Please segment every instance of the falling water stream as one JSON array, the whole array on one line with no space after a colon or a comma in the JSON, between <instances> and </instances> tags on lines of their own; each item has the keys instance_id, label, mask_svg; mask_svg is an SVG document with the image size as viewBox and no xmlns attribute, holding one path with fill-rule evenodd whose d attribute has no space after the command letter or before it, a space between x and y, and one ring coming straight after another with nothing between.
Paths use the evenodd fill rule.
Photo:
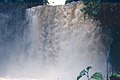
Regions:
<instances>
[{"instance_id":1,"label":"falling water stream","mask_svg":"<svg viewBox=\"0 0 120 80\"><path fill-rule=\"evenodd\" d=\"M56 6L52 6L48 5L44 6L38 6L26 9L25 12L21 10L12 10L11 9L9 13L2 11L1 11L0 15L1 19L0 24L0 44L1 42L0 49L0 62L0 68L1 72L0 73L1 77L6 77L6 79L5 78L1 78L0 80L30 80L36 79L41 80L76 80L76 76L79 75L80 71L88 66L92 66L92 69L90 73L91 74L95 72L101 72L104 76L104 80L106 76L106 72L107 62L106 63L107 56L106 56L109 52L109 45L104 43L109 43L109 36L102 31L102 27L100 26L100 22L93 19L84 19L84 14L79 10L84 7L83 6L82 2L77 2L79 3L74 3L66 5ZM85 77L82 79L85 80Z\"/></svg>"}]
</instances>

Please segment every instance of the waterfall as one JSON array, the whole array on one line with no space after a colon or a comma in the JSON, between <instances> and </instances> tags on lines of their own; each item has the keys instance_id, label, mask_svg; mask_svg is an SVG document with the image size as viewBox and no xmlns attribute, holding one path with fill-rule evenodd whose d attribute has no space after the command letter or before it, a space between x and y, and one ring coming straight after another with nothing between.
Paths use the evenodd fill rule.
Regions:
<instances>
[{"instance_id":1,"label":"waterfall","mask_svg":"<svg viewBox=\"0 0 120 80\"><path fill-rule=\"evenodd\" d=\"M0 52L2 56L4 52L7 56L5 62L4 62L0 64L5 64L6 69L5 72L6 76L8 76L18 78L34 78L46 80L75 80L77 75L79 75L79 72L83 69L89 66L92 66L92 71L91 69L90 74L92 74L96 72L101 72L104 76L104 80L106 77L107 72L106 66L107 68L107 62L106 62L108 51L109 53L109 36L102 31L103 30L101 26L100 27L100 22L93 19L84 19L84 14L79 10L83 7L83 3L79 2L78 3L74 3L62 6L52 6L48 5L44 6L38 6L30 8L26 10L26 13L22 13L25 17L23 20L19 19L21 16L17 19L15 19L16 22L14 26L17 26L16 29L11 29L11 31L14 30L18 33L20 32L20 34L13 33L13 34L7 36L15 35L16 36L11 38L16 40L10 42L10 40L5 43L7 44L3 46L0 46ZM7 28L7 30L10 31L8 27ZM6 25L6 26L10 26L11 25ZM5 31L5 33L9 33L7 32ZM85 80L85 78L82 79Z\"/></svg>"}]
</instances>

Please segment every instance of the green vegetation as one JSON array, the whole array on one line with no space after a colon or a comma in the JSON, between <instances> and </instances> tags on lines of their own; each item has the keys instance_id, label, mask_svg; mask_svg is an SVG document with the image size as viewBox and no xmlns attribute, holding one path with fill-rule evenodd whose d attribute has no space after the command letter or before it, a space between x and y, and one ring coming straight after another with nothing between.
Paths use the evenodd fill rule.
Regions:
<instances>
[{"instance_id":1,"label":"green vegetation","mask_svg":"<svg viewBox=\"0 0 120 80\"><path fill-rule=\"evenodd\" d=\"M110 3L120 2L120 0L101 0L101 3L106 3L106 2L109 2ZM65 3L67 4L67 3L70 3L74 1L77 2L77 1L83 1L86 2L86 1L90 1L90 0L66 0L66 2ZM92 1L92 0L91 0ZM99 1L99 0L98 1Z\"/></svg>"},{"instance_id":2,"label":"green vegetation","mask_svg":"<svg viewBox=\"0 0 120 80\"><path fill-rule=\"evenodd\" d=\"M93 80L91 79L98 80L103 80L103 77L101 73L99 72L95 72L91 77L89 74L89 70L93 68L90 66L86 67L88 68L82 70L79 75L78 77L77 75L77 80L79 80L81 77L86 76L88 80Z\"/></svg>"},{"instance_id":3,"label":"green vegetation","mask_svg":"<svg viewBox=\"0 0 120 80\"><path fill-rule=\"evenodd\" d=\"M114 74L110 76L110 80L120 80L120 74Z\"/></svg>"},{"instance_id":4,"label":"green vegetation","mask_svg":"<svg viewBox=\"0 0 120 80\"><path fill-rule=\"evenodd\" d=\"M101 3L100 0L90 0L85 2L84 3L85 7L82 9L81 10L83 13L89 17L92 17L98 14L99 10L99 4ZM85 17L86 17L86 16L85 15Z\"/></svg>"},{"instance_id":5,"label":"green vegetation","mask_svg":"<svg viewBox=\"0 0 120 80\"><path fill-rule=\"evenodd\" d=\"M84 17L89 16L87 17L92 17L96 15L99 11L99 4L102 2L99 0L83 0L85 7L82 9L81 10L86 16ZM81 0L66 0L65 4L70 3L74 1L76 2Z\"/></svg>"},{"instance_id":6,"label":"green vegetation","mask_svg":"<svg viewBox=\"0 0 120 80\"><path fill-rule=\"evenodd\" d=\"M65 4L70 3L74 1L76 2L81 0L66 0Z\"/></svg>"},{"instance_id":7,"label":"green vegetation","mask_svg":"<svg viewBox=\"0 0 120 80\"><path fill-rule=\"evenodd\" d=\"M47 5L48 4L48 0L0 0L0 3L19 3L30 4L34 4L34 3L42 5Z\"/></svg>"}]
</instances>

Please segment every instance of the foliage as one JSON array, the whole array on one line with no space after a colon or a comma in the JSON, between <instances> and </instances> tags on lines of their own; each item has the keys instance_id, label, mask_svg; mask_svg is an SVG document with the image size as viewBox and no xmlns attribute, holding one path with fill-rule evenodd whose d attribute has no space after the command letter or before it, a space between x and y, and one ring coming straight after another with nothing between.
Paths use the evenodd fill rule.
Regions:
<instances>
[{"instance_id":1,"label":"foliage","mask_svg":"<svg viewBox=\"0 0 120 80\"><path fill-rule=\"evenodd\" d=\"M88 15L88 17L92 17L96 15L99 11L99 6L101 2L99 1L101 0L89 0L84 2L85 7L82 9L80 10L86 15Z\"/></svg>"},{"instance_id":2,"label":"foliage","mask_svg":"<svg viewBox=\"0 0 120 80\"><path fill-rule=\"evenodd\" d=\"M101 3L109 2L110 3L120 2L120 0L101 0ZM77 1L81 1L81 0L66 0L65 4L70 3L74 1L77 2ZM83 1L86 2L86 1L90 1L90 0L82 0ZM91 0L92 1L92 0ZM98 1L98 0L97 0Z\"/></svg>"},{"instance_id":3,"label":"foliage","mask_svg":"<svg viewBox=\"0 0 120 80\"><path fill-rule=\"evenodd\" d=\"M86 2L90 0L66 0L65 3L65 4L73 2L82 1ZM101 2L120 2L119 0L101 0Z\"/></svg>"},{"instance_id":4,"label":"foliage","mask_svg":"<svg viewBox=\"0 0 120 80\"><path fill-rule=\"evenodd\" d=\"M47 5L48 4L48 0L0 0L1 3L26 3L24 4L30 3L34 3L42 5Z\"/></svg>"},{"instance_id":5,"label":"foliage","mask_svg":"<svg viewBox=\"0 0 120 80\"><path fill-rule=\"evenodd\" d=\"M120 80L120 74L114 74L110 76L110 80Z\"/></svg>"},{"instance_id":6,"label":"foliage","mask_svg":"<svg viewBox=\"0 0 120 80\"><path fill-rule=\"evenodd\" d=\"M99 72L94 73L90 78L89 74L89 70L93 68L90 66L86 67L88 68L82 70L79 75L78 77L77 75L77 80L79 80L81 77L86 76L88 80L93 80L91 79L98 80L103 80L102 74Z\"/></svg>"},{"instance_id":7,"label":"foliage","mask_svg":"<svg viewBox=\"0 0 120 80\"><path fill-rule=\"evenodd\" d=\"M84 14L90 16L88 17L93 17L95 15L99 12L99 5L101 2L101 0L83 0L85 7L82 9L81 10ZM70 3L74 1L76 2L81 0L66 0L65 4ZM85 15L85 17L86 17L86 16Z\"/></svg>"},{"instance_id":8,"label":"foliage","mask_svg":"<svg viewBox=\"0 0 120 80\"><path fill-rule=\"evenodd\" d=\"M97 80L103 80L102 74L98 72L97 72L90 77Z\"/></svg>"},{"instance_id":9,"label":"foliage","mask_svg":"<svg viewBox=\"0 0 120 80\"><path fill-rule=\"evenodd\" d=\"M79 0L66 0L65 4L70 3L74 1L74 2L81 1Z\"/></svg>"},{"instance_id":10,"label":"foliage","mask_svg":"<svg viewBox=\"0 0 120 80\"><path fill-rule=\"evenodd\" d=\"M77 80L79 80L82 76L86 75L86 72L84 68L80 73L78 77L77 75Z\"/></svg>"}]
</instances>

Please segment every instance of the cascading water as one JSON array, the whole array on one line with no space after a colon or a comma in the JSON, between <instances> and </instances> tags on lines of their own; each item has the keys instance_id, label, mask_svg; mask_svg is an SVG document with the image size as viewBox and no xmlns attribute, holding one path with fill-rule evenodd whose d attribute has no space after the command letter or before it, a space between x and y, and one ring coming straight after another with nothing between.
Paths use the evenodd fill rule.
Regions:
<instances>
[{"instance_id":1,"label":"cascading water","mask_svg":"<svg viewBox=\"0 0 120 80\"><path fill-rule=\"evenodd\" d=\"M86 20L85 21L83 13L79 10L83 7L83 4L78 2L79 3L75 3L63 6L39 6L27 9L26 12L26 21L24 18L24 23L20 23L18 18L16 21L18 24L14 25L18 27L19 27L20 30L16 29L20 34L15 34L15 37L12 37L12 39L16 39L10 43L10 41L5 42L8 45L0 46L1 51L0 52L2 56L4 52L7 56L5 62L1 62L1 64L6 64L3 66L6 66L5 76L8 76L18 78L34 78L46 80L75 80L80 71L88 66L92 66L91 74L97 71L97 72L101 72L104 76L105 79L106 75L106 71L107 63L106 64L107 55L109 51L109 47L103 43L109 43L109 36L103 32L102 31L102 27L99 26L99 21L96 21L92 19L88 19ZM10 31L8 28L7 26L7 30ZM14 30L14 29L11 29L11 31ZM23 24L23 25L19 25L19 24ZM21 27L18 26L22 26L22 30ZM4 20L7 21L7 19ZM6 30L5 33L7 33ZM85 80L85 78L82 79ZM10 36L13 34L9 35Z\"/></svg>"}]
</instances>

